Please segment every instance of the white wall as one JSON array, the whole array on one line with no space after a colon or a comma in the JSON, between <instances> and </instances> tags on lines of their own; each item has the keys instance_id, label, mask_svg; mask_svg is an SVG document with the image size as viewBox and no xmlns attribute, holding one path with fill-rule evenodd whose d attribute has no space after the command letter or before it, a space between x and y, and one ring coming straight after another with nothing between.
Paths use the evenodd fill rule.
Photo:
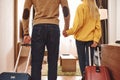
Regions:
<instances>
[{"instance_id":1,"label":"white wall","mask_svg":"<svg viewBox=\"0 0 120 80\"><path fill-rule=\"evenodd\" d=\"M118 0L108 0L108 8L109 10L108 15L109 15L108 19L109 17L108 22L108 41L109 39L108 43L114 43L116 40L116 30L117 28L116 23L118 20L116 18L116 12L117 8L116 10L117 5L116 7L116 1L120 1ZM120 19L120 18L119 17L119 19Z\"/></svg>"},{"instance_id":2,"label":"white wall","mask_svg":"<svg viewBox=\"0 0 120 80\"><path fill-rule=\"evenodd\" d=\"M117 40L120 40L120 20L119 22L120 18L120 14L119 16L120 12L120 4L119 6L120 0L108 0L109 6L108 5L109 9L109 27L108 25L109 31L109 43L113 43Z\"/></svg>"},{"instance_id":3,"label":"white wall","mask_svg":"<svg viewBox=\"0 0 120 80\"><path fill-rule=\"evenodd\" d=\"M14 19L13 15L14 17L13 13L14 13L13 11L14 7L13 7L14 5L13 0L0 0L0 73L6 71L11 71L13 69L14 63L14 46L13 42L14 44L13 40L14 42L14 38L13 34L14 35L13 31L14 27L14 24L13 17Z\"/></svg>"},{"instance_id":4,"label":"white wall","mask_svg":"<svg viewBox=\"0 0 120 80\"><path fill-rule=\"evenodd\" d=\"M120 1L120 0L117 0L116 4L117 2L116 6L117 6L116 10L117 8L117 21L116 25L117 27L116 40L120 40L120 20L119 22L120 18L120 3L119 5Z\"/></svg>"},{"instance_id":5,"label":"white wall","mask_svg":"<svg viewBox=\"0 0 120 80\"><path fill-rule=\"evenodd\" d=\"M24 1L26 0L17 0L17 5L18 3L17 8L18 12L17 16L18 16L17 20L17 24L18 28L16 29L18 29L17 38L18 41L16 42L20 42L21 41L20 36L20 22L22 21L22 17L24 5Z\"/></svg>"}]
</instances>

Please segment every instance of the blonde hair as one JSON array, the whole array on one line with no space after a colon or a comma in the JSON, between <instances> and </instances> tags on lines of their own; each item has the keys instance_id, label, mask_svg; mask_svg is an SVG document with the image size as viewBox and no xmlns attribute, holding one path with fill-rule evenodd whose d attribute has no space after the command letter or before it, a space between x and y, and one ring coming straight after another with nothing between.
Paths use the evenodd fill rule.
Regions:
<instances>
[{"instance_id":1,"label":"blonde hair","mask_svg":"<svg viewBox=\"0 0 120 80\"><path fill-rule=\"evenodd\" d=\"M83 0L83 2L84 2L88 5L90 12L91 17L95 18L96 20L98 18L99 14L98 8L96 4L95 0Z\"/></svg>"}]
</instances>

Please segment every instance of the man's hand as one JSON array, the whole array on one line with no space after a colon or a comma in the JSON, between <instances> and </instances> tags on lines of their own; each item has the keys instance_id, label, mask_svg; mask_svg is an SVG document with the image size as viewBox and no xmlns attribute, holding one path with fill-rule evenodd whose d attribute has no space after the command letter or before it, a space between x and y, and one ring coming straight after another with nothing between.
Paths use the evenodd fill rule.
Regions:
<instances>
[{"instance_id":1,"label":"man's hand","mask_svg":"<svg viewBox=\"0 0 120 80\"><path fill-rule=\"evenodd\" d=\"M24 41L23 39L24 44L28 44L32 41L31 40L30 36L24 36Z\"/></svg>"}]
</instances>

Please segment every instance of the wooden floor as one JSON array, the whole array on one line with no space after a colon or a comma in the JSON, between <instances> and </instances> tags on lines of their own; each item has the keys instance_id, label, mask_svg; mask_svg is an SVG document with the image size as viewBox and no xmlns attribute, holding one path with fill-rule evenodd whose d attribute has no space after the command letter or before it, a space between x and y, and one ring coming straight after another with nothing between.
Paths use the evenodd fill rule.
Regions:
<instances>
[{"instance_id":1,"label":"wooden floor","mask_svg":"<svg viewBox=\"0 0 120 80\"><path fill-rule=\"evenodd\" d=\"M59 76L58 75L57 80L81 80L81 76ZM48 76L42 76L42 80L48 80L47 77Z\"/></svg>"},{"instance_id":2,"label":"wooden floor","mask_svg":"<svg viewBox=\"0 0 120 80\"><path fill-rule=\"evenodd\" d=\"M57 80L81 80L81 76L59 76L58 75ZM19 63L17 71L19 72L23 72L24 70L24 69L26 62L24 61L28 60L26 58L22 58ZM48 80L47 77L48 76L42 76L42 80Z\"/></svg>"}]
</instances>

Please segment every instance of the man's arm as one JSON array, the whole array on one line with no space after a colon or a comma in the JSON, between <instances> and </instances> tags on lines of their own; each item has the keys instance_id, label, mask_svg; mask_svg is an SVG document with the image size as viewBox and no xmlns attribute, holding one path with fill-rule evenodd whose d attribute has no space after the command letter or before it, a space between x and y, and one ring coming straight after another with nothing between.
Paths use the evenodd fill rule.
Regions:
<instances>
[{"instance_id":1,"label":"man's arm","mask_svg":"<svg viewBox=\"0 0 120 80\"><path fill-rule=\"evenodd\" d=\"M70 29L69 28L70 17L70 13L68 4L67 0L61 0L61 4L63 12L65 24L64 26L64 30Z\"/></svg>"},{"instance_id":2,"label":"man's arm","mask_svg":"<svg viewBox=\"0 0 120 80\"><path fill-rule=\"evenodd\" d=\"M24 7L24 9L22 19L23 28L24 36L24 40L23 41L25 44L30 43L31 39L29 35L29 22L30 10L32 5L32 1L30 0L25 0Z\"/></svg>"},{"instance_id":3,"label":"man's arm","mask_svg":"<svg viewBox=\"0 0 120 80\"><path fill-rule=\"evenodd\" d=\"M63 34L66 38L67 34L66 36L66 30L70 29L69 28L70 20L70 13L69 9L68 2L67 0L61 0L61 4L63 12L65 25L64 26Z\"/></svg>"},{"instance_id":4,"label":"man's arm","mask_svg":"<svg viewBox=\"0 0 120 80\"><path fill-rule=\"evenodd\" d=\"M24 7L23 15L22 18L23 30L25 36L28 35L29 35L29 22L30 10L32 5L32 1L30 0L25 0Z\"/></svg>"}]
</instances>

